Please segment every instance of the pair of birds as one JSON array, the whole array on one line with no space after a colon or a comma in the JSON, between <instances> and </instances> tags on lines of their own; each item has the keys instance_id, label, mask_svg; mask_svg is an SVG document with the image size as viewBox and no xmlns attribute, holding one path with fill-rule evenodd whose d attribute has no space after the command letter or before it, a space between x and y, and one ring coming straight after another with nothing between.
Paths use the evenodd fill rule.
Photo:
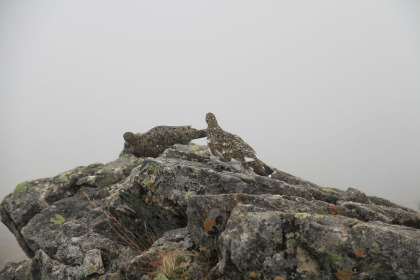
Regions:
<instances>
[{"instance_id":1,"label":"pair of birds","mask_svg":"<svg viewBox=\"0 0 420 280\"><path fill-rule=\"evenodd\" d=\"M229 165L239 171L246 169L254 172L259 175L271 177L273 170L257 158L255 151L245 142L238 136L225 131L218 125L215 115L211 113L207 113L206 120L208 128L203 130L199 130L195 129L190 126L158 126L141 135L136 135L130 132L125 132L124 137L125 141L130 145L130 149L135 155L143 157L157 157L168 148L175 144L188 144L191 140L199 138L207 137L209 151L214 158L219 162L225 165Z\"/></svg>"}]
</instances>

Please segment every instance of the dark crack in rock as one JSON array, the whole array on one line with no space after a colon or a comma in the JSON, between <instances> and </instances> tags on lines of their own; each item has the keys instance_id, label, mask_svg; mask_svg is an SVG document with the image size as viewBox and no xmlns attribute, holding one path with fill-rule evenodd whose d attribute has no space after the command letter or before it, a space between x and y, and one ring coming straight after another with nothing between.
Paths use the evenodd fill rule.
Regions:
<instances>
[{"instance_id":1,"label":"dark crack in rock","mask_svg":"<svg viewBox=\"0 0 420 280\"><path fill-rule=\"evenodd\" d=\"M168 149L158 158L138 158L130 154L123 155L113 162L79 167L54 177L23 182L1 202L0 213L2 221L16 237L29 259L21 262L7 264L0 272L0 279L98 279L102 280L133 279L238 279L341 279L420 279L420 213L378 197L368 196L361 190L350 188L345 191L333 188L322 187L276 169L271 179L248 172L242 173L219 164L210 157L206 147L191 144L187 146L177 145ZM163 270L160 263L164 256L174 258L178 266L170 271ZM111 222L103 213L111 214L118 222Z\"/></svg>"}]
</instances>

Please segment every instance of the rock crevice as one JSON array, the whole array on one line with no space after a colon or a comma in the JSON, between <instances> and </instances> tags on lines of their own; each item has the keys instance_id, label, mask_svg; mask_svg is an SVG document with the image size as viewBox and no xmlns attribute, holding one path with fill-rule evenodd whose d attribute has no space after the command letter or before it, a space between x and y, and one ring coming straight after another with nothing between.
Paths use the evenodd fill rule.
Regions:
<instances>
[{"instance_id":1,"label":"rock crevice","mask_svg":"<svg viewBox=\"0 0 420 280\"><path fill-rule=\"evenodd\" d=\"M0 272L0 279L137 279L157 276L175 279L414 279L420 279L420 214L415 210L403 207L381 198L369 196L354 188L346 190L322 187L276 169L271 178L260 176L250 172L239 172L219 164L211 158L204 147L191 144L187 146L178 145L167 150L158 158L140 158L124 153L116 160L107 164L94 164L62 173L54 177L24 182L2 201L0 211L2 221L12 232L30 259L16 263L8 263ZM176 268L163 270L161 261L172 256L180 260Z\"/></svg>"}]
</instances>

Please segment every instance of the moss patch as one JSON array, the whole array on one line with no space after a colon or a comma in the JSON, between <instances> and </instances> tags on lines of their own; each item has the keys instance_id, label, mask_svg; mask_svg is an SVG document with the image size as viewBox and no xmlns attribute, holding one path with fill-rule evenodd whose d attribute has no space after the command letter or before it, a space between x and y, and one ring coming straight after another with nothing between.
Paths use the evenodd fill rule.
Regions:
<instances>
[{"instance_id":1,"label":"moss patch","mask_svg":"<svg viewBox=\"0 0 420 280\"><path fill-rule=\"evenodd\" d=\"M190 192L189 190L185 195L185 198L187 201L192 194L191 190Z\"/></svg>"},{"instance_id":2,"label":"moss patch","mask_svg":"<svg viewBox=\"0 0 420 280\"><path fill-rule=\"evenodd\" d=\"M296 241L295 239L287 239L286 244L286 248L292 248L296 247L297 242Z\"/></svg>"},{"instance_id":3,"label":"moss patch","mask_svg":"<svg viewBox=\"0 0 420 280\"><path fill-rule=\"evenodd\" d=\"M153 279L154 280L168 280L168 278L164 275L166 274L160 273L158 276Z\"/></svg>"},{"instance_id":4,"label":"moss patch","mask_svg":"<svg viewBox=\"0 0 420 280\"><path fill-rule=\"evenodd\" d=\"M65 180L69 178L73 173L73 170L71 170L60 174L59 177L61 180Z\"/></svg>"},{"instance_id":5,"label":"moss patch","mask_svg":"<svg viewBox=\"0 0 420 280\"><path fill-rule=\"evenodd\" d=\"M148 166L148 171L155 173L158 173L160 171L160 167L156 164L150 163Z\"/></svg>"},{"instance_id":6,"label":"moss patch","mask_svg":"<svg viewBox=\"0 0 420 280\"><path fill-rule=\"evenodd\" d=\"M25 191L27 187L26 182L23 182L19 184L15 187L13 194L21 193L21 192Z\"/></svg>"},{"instance_id":7,"label":"moss patch","mask_svg":"<svg viewBox=\"0 0 420 280\"><path fill-rule=\"evenodd\" d=\"M115 170L115 167L111 164L107 164L102 167L104 170Z\"/></svg>"},{"instance_id":8,"label":"moss patch","mask_svg":"<svg viewBox=\"0 0 420 280\"><path fill-rule=\"evenodd\" d=\"M197 145L192 145L191 144L190 149L194 151L198 150L199 146Z\"/></svg>"},{"instance_id":9,"label":"moss patch","mask_svg":"<svg viewBox=\"0 0 420 280\"><path fill-rule=\"evenodd\" d=\"M380 244L379 246L378 242L374 241L372 244L372 248L368 251L371 253L375 255L380 253Z\"/></svg>"},{"instance_id":10,"label":"moss patch","mask_svg":"<svg viewBox=\"0 0 420 280\"><path fill-rule=\"evenodd\" d=\"M339 194L340 193L336 191L328 188L322 188L323 191L331 193Z\"/></svg>"},{"instance_id":11,"label":"moss patch","mask_svg":"<svg viewBox=\"0 0 420 280\"><path fill-rule=\"evenodd\" d=\"M151 181L151 177L147 176L147 177L142 180L143 181L137 181L137 182L146 187L148 186L149 181Z\"/></svg>"},{"instance_id":12,"label":"moss patch","mask_svg":"<svg viewBox=\"0 0 420 280\"><path fill-rule=\"evenodd\" d=\"M65 219L62 215L58 214L55 214L55 217L50 219L50 223L51 222L56 225L61 225L65 220Z\"/></svg>"},{"instance_id":13,"label":"moss patch","mask_svg":"<svg viewBox=\"0 0 420 280\"><path fill-rule=\"evenodd\" d=\"M276 231L274 234L274 237L272 239L273 242L277 244L281 244L282 242L282 233L280 231Z\"/></svg>"},{"instance_id":14,"label":"moss patch","mask_svg":"<svg viewBox=\"0 0 420 280\"><path fill-rule=\"evenodd\" d=\"M327 255L327 256L326 260L330 262L332 262L339 261L343 259L343 257L335 253L330 251L326 251Z\"/></svg>"},{"instance_id":15,"label":"moss patch","mask_svg":"<svg viewBox=\"0 0 420 280\"><path fill-rule=\"evenodd\" d=\"M100 180L97 184L98 187L101 188L109 186L117 182L117 180L111 176L106 176L106 177Z\"/></svg>"},{"instance_id":16,"label":"moss patch","mask_svg":"<svg viewBox=\"0 0 420 280\"><path fill-rule=\"evenodd\" d=\"M301 220L306 219L306 218L311 216L311 214L307 213L297 213L296 212L295 217L300 219Z\"/></svg>"}]
</instances>

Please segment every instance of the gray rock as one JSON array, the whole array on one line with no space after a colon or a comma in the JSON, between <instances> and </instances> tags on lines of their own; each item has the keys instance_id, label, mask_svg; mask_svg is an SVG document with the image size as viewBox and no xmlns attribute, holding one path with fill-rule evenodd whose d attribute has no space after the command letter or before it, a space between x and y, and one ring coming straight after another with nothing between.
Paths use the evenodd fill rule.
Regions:
<instances>
[{"instance_id":1,"label":"gray rock","mask_svg":"<svg viewBox=\"0 0 420 280\"><path fill-rule=\"evenodd\" d=\"M228 221L218 243L222 256L219 266L221 273L231 279L242 279L245 275L251 278L268 279L281 276L285 279L323 279L334 276L344 279L359 279L418 279L420 275L418 264L420 260L420 232L415 229L392 225L387 225L381 222L366 223L355 219L339 216L303 213L285 213L281 211L263 211L256 209L251 205L240 205ZM398 239L398 244L392 241Z\"/></svg>"},{"instance_id":2,"label":"gray rock","mask_svg":"<svg viewBox=\"0 0 420 280\"><path fill-rule=\"evenodd\" d=\"M159 158L140 158L124 153L116 160L107 164L96 164L76 168L53 177L24 182L2 201L0 211L2 221L11 230L30 259L16 263L8 263L0 272L0 279L95 279L108 280L131 279L198 279L207 277L219 279L420 279L420 214L415 210L403 207L384 199L366 195L360 190L350 188L346 191L332 188L325 188L278 170L269 178L246 172L242 173L220 165L209 156L206 147L191 144L187 146L179 145L166 150ZM172 255L175 265L172 271L163 269L164 258Z\"/></svg>"},{"instance_id":3,"label":"gray rock","mask_svg":"<svg viewBox=\"0 0 420 280\"><path fill-rule=\"evenodd\" d=\"M97 249L93 249L86 252L83 263L83 267L85 268L85 274L88 276L94 274L104 274L104 268L102 260L101 251Z\"/></svg>"}]
</instances>

